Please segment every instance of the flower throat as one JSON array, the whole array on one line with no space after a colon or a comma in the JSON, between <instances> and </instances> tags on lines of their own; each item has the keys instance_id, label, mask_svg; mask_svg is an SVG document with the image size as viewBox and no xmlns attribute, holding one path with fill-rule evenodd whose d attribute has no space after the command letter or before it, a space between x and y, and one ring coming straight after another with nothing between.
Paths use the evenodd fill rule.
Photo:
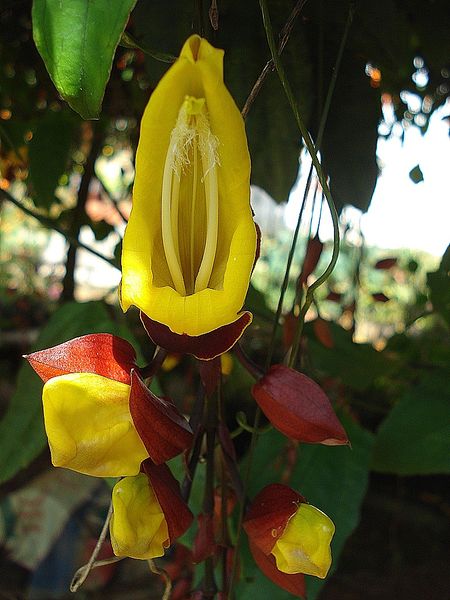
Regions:
<instances>
[{"instance_id":1,"label":"flower throat","mask_svg":"<svg viewBox=\"0 0 450 600\"><path fill-rule=\"evenodd\" d=\"M216 255L218 232L218 192L217 169L218 164L217 149L218 141L211 131L208 116L205 99L186 96L179 112L175 127L172 131L165 161L162 188L162 238L165 256L174 288L180 295L185 296L199 292L207 288L210 280Z\"/></svg>"}]
</instances>

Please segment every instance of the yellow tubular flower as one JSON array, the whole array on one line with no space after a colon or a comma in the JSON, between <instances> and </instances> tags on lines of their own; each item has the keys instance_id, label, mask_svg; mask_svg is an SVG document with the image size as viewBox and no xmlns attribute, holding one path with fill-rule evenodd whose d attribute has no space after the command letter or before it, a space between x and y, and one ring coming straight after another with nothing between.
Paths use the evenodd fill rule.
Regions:
<instances>
[{"instance_id":1,"label":"yellow tubular flower","mask_svg":"<svg viewBox=\"0 0 450 600\"><path fill-rule=\"evenodd\" d=\"M283 533L271 551L275 558L277 567L281 571L289 574L302 573L316 576L320 578L325 578L331 565L331 558L330 543L335 530L334 524L329 517L313 506L302 503L296 512L290 519Z\"/></svg>"},{"instance_id":2,"label":"yellow tubular flower","mask_svg":"<svg viewBox=\"0 0 450 600\"><path fill-rule=\"evenodd\" d=\"M136 475L140 469L140 463L149 456L134 427L129 409L130 385L91 373L71 373L49 379L45 384L43 390L43 402L45 426L50 447L53 466L65 467L89 475L103 477L111 477L127 475Z\"/></svg>"},{"instance_id":3,"label":"yellow tubular flower","mask_svg":"<svg viewBox=\"0 0 450 600\"><path fill-rule=\"evenodd\" d=\"M133 208L123 241L121 303L124 311L134 304L151 319L168 326L173 333L199 336L237 320L245 298L256 251L256 231L249 202L250 163L243 121L239 112L223 81L223 51L214 48L205 40L194 34L187 40L177 61L168 71L152 94L141 123L141 133L136 158L136 175L133 196Z\"/></svg>"},{"instance_id":4,"label":"yellow tubular flower","mask_svg":"<svg viewBox=\"0 0 450 600\"><path fill-rule=\"evenodd\" d=\"M169 534L166 519L147 476L142 473L134 477L127 477L121 480L114 486L112 494L113 514L110 524L110 533L113 550L116 556L126 556L138 559L150 559L164 555L165 550L169 545Z\"/></svg>"}]
</instances>

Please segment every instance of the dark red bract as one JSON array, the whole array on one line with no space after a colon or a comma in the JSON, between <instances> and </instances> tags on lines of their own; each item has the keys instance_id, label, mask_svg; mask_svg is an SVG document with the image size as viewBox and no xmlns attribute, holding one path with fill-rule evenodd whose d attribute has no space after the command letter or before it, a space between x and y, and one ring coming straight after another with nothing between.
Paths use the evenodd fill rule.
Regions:
<instances>
[{"instance_id":1,"label":"dark red bract","mask_svg":"<svg viewBox=\"0 0 450 600\"><path fill-rule=\"evenodd\" d=\"M154 343L173 353L184 353L191 354L202 360L210 360L229 350L239 339L252 320L252 316L250 312L243 312L235 322L225 325L205 334L198 336L190 336L186 334L177 334L173 332L164 324L154 321L141 312L141 319L147 333Z\"/></svg>"},{"instance_id":2,"label":"dark red bract","mask_svg":"<svg viewBox=\"0 0 450 600\"><path fill-rule=\"evenodd\" d=\"M123 383L130 384L130 374L132 369L137 369L135 352L132 346L125 340L111 334L102 333L98 334L91 334L75 338L51 348L41 350L25 356L29 363L44 382L51 378L70 373L94 373Z\"/></svg>"},{"instance_id":3,"label":"dark red bract","mask_svg":"<svg viewBox=\"0 0 450 600\"><path fill-rule=\"evenodd\" d=\"M187 421L170 401L155 396L145 385L136 373L132 371L129 406L134 426L148 452L150 457L154 463L161 464L186 450L192 444L192 431Z\"/></svg>"},{"instance_id":4,"label":"dark red bract","mask_svg":"<svg viewBox=\"0 0 450 600\"><path fill-rule=\"evenodd\" d=\"M328 445L340 445L349 443L345 431L337 418L327 397L321 388L310 378L292 369L282 365L274 365L262 379L253 386L252 393L259 406L275 428L288 437L302 442L313 443L320 443Z\"/></svg>"}]
</instances>

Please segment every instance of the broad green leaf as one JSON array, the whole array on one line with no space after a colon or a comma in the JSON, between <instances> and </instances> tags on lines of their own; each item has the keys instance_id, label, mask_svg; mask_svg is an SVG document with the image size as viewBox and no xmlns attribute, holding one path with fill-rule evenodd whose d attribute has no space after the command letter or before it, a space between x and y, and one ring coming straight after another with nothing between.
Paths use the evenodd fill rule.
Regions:
<instances>
[{"instance_id":1,"label":"broad green leaf","mask_svg":"<svg viewBox=\"0 0 450 600\"><path fill-rule=\"evenodd\" d=\"M12 477L21 469L26 467L45 447L47 442L44 430L41 404L42 382L25 360L18 374L17 387L6 413L0 423L0 483L6 481ZM63 306L54 313L41 333L35 345L34 350L47 348L84 334L105 332L119 335L133 342L132 337L121 324L116 324L109 315L103 303L99 302L78 303L72 302Z\"/></svg>"},{"instance_id":2,"label":"broad green leaf","mask_svg":"<svg viewBox=\"0 0 450 600\"><path fill-rule=\"evenodd\" d=\"M417 386L410 389L400 400L380 426L375 443L372 467L377 471L402 475L421 475L450 473L450 381L442 374L436 373L427 377Z\"/></svg>"},{"instance_id":3,"label":"broad green leaf","mask_svg":"<svg viewBox=\"0 0 450 600\"><path fill-rule=\"evenodd\" d=\"M329 322L329 326L334 345L331 350L322 345L317 339L308 325L304 330L308 332L310 352L315 368L328 376L336 377L352 389L362 391L369 388L377 377L388 374L392 366L382 352L378 352L369 344L358 344L353 342L351 332L345 330L336 324Z\"/></svg>"},{"instance_id":4,"label":"broad green leaf","mask_svg":"<svg viewBox=\"0 0 450 600\"><path fill-rule=\"evenodd\" d=\"M60 177L64 174L69 157L74 127L74 118L67 112L63 110L57 112L48 111L39 121L29 144L29 179L35 204L39 207L49 208L55 198L54 192Z\"/></svg>"},{"instance_id":5,"label":"broad green leaf","mask_svg":"<svg viewBox=\"0 0 450 600\"><path fill-rule=\"evenodd\" d=\"M338 212L348 203L364 211L368 209L375 187L378 175L378 168L376 158L376 149L378 137L378 126L381 115L379 92L370 87L370 80L364 72L365 58L356 60L346 52L339 74L332 101L321 147L324 169L330 177L331 190ZM336 48L331 59L334 64Z\"/></svg>"},{"instance_id":6,"label":"broad green leaf","mask_svg":"<svg viewBox=\"0 0 450 600\"><path fill-rule=\"evenodd\" d=\"M297 462L293 469L289 485L305 496L310 503L324 511L332 519L336 526L336 531L332 544L333 562L332 571L336 568L339 556L346 540L358 524L361 506L367 487L373 436L351 420L341 416L341 420L348 434L353 448L302 444L299 448ZM255 495L265 485L279 481L283 472L284 461L283 457L287 439L274 430L260 437L256 450L252 473L251 496ZM253 572L249 563L245 576L255 580L241 583L239 590L242 597L252 597L257 593L262 597L274 600L284 600L292 597L278 588L263 576L255 566ZM307 577L308 600L314 600L325 582L315 578Z\"/></svg>"},{"instance_id":7,"label":"broad green leaf","mask_svg":"<svg viewBox=\"0 0 450 600\"><path fill-rule=\"evenodd\" d=\"M111 70L114 54L136 0L124 0L112 3L108 0L72 0L65 2L58 0L34 0L32 13L33 25L33 35L37 48L58 91L73 109L86 119L98 118L105 89Z\"/></svg>"}]
</instances>

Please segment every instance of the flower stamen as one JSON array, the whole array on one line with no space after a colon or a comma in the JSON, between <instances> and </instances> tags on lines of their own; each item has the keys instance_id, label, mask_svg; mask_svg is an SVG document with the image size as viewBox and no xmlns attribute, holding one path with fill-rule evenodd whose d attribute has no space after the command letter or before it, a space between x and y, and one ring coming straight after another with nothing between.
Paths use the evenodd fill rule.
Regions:
<instances>
[{"instance_id":1,"label":"flower stamen","mask_svg":"<svg viewBox=\"0 0 450 600\"><path fill-rule=\"evenodd\" d=\"M180 295L185 296L207 289L212 274L218 242L218 190L217 167L219 163L217 155L217 140L211 131L204 98L196 98L187 96L179 112L175 127L171 133L164 169L162 189L162 237L165 257L174 288Z\"/></svg>"}]
</instances>

